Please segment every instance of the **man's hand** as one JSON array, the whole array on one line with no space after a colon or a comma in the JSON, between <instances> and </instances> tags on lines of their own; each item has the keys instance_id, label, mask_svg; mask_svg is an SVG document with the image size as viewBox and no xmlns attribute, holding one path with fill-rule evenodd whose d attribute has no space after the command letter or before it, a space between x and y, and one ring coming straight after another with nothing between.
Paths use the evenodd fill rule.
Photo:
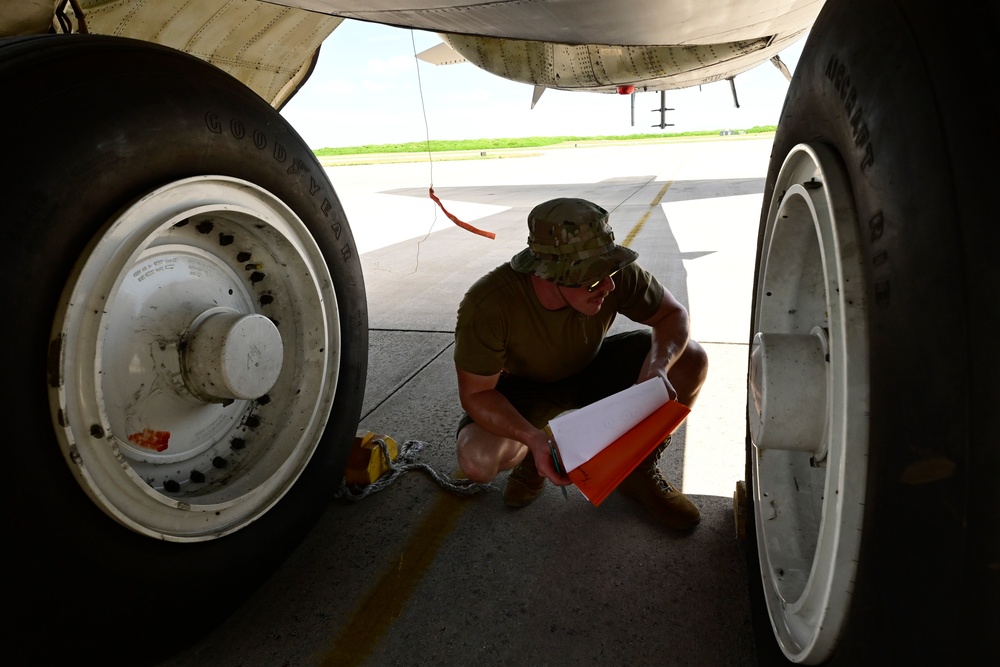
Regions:
<instances>
[{"instance_id":1,"label":"man's hand","mask_svg":"<svg viewBox=\"0 0 1000 667\"><path fill-rule=\"evenodd\" d=\"M639 375L638 383L657 376L662 380L667 390L668 396L672 400L678 400L679 393L667 376L671 368L684 352L689 342L689 322L687 310L666 290L656 313L643 323L652 327L652 340L650 353Z\"/></svg>"},{"instance_id":2,"label":"man's hand","mask_svg":"<svg viewBox=\"0 0 1000 667\"><path fill-rule=\"evenodd\" d=\"M475 447L480 453L487 452L486 456L490 461L486 475L491 479L499 469L508 469L514 467L512 462L520 453L522 445L527 446L534 459L537 471L558 486L565 486L572 483L568 477L557 472L553 463L547 435L544 431L536 428L523 418L502 394L495 389L500 374L489 376L479 376L457 368L459 395L463 407L490 440L477 443Z\"/></svg>"},{"instance_id":3,"label":"man's hand","mask_svg":"<svg viewBox=\"0 0 1000 667\"><path fill-rule=\"evenodd\" d=\"M568 476L561 474L556 470L551 451L547 434L543 430L535 429L529 442L525 443L533 455L537 472L557 486L566 486L573 483Z\"/></svg>"},{"instance_id":4,"label":"man's hand","mask_svg":"<svg viewBox=\"0 0 1000 667\"><path fill-rule=\"evenodd\" d=\"M655 367L643 368L643 372L637 380L637 384L653 378L657 378L661 380L665 386L670 400L677 400L678 393L670 381L668 377L667 369L663 367L657 366Z\"/></svg>"}]
</instances>

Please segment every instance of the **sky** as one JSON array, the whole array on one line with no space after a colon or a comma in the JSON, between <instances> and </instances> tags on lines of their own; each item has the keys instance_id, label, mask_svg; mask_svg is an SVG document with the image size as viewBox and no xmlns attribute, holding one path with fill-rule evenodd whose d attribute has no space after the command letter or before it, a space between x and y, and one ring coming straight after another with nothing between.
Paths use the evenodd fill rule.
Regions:
<instances>
[{"instance_id":1,"label":"sky","mask_svg":"<svg viewBox=\"0 0 1000 667\"><path fill-rule=\"evenodd\" d=\"M531 110L532 86L499 78L468 63L438 66L419 61L413 55L440 43L436 34L346 20L324 41L314 73L298 93L281 111L312 149L419 141L537 136L590 136L734 129L777 124L788 82L778 70L767 62L735 78L740 107L735 109L729 83L724 81L666 93L667 121L673 127L651 127L659 122L660 92L637 93L633 126L631 96L548 90ZM789 69L793 71L805 40L800 40L779 54Z\"/></svg>"}]
</instances>

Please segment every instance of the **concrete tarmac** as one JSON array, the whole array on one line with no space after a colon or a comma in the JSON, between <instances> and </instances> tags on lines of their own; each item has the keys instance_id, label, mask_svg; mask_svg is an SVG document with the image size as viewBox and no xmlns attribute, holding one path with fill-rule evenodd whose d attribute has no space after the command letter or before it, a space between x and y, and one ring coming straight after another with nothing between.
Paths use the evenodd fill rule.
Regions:
<instances>
[{"instance_id":1,"label":"concrete tarmac","mask_svg":"<svg viewBox=\"0 0 1000 667\"><path fill-rule=\"evenodd\" d=\"M371 328L369 377L360 429L425 444L417 459L447 476L455 472L454 431L460 413L452 357L455 310L466 288L479 276L507 260L526 245L526 213L538 202L557 196L586 197L609 209L617 240L638 251L640 260L690 309L693 335L710 354L710 375L698 403L660 462L665 474L701 507L703 523L691 534L675 533L655 525L641 509L615 493L596 509L571 486L568 499L550 485L533 505L516 511L504 507L500 493L507 473L501 473L492 490L465 498L443 491L429 476L415 470L359 502L335 501L303 544L247 603L205 640L162 665L172 667L203 665L479 665L486 666L637 665L755 665L744 555L733 526L732 495L737 481L743 479L746 355L757 230L771 137L728 137L710 141L630 143L488 153L476 159L328 166L362 253ZM454 226L426 195L431 184L453 215L498 235L491 241ZM626 320L615 322L615 332L637 326Z\"/></svg>"}]
</instances>

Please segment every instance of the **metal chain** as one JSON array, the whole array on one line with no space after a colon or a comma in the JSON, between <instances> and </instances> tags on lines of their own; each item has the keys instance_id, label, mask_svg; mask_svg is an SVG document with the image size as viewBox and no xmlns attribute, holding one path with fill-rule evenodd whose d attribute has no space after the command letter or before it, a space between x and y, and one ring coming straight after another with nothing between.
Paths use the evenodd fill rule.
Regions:
<instances>
[{"instance_id":1,"label":"metal chain","mask_svg":"<svg viewBox=\"0 0 1000 667\"><path fill-rule=\"evenodd\" d=\"M385 440L379 439L372 440L378 447L390 471L371 484L360 487L348 486L345 478L341 480L340 488L335 497L355 502L387 487L397 480L401 475L412 470L419 470L427 474L442 488L458 495L471 495L484 491L494 491L499 489L488 483L479 483L466 479L455 479L438 472L425 463L415 462L417 455L428 443L415 440L409 440L400 445L396 461L391 460Z\"/></svg>"}]
</instances>

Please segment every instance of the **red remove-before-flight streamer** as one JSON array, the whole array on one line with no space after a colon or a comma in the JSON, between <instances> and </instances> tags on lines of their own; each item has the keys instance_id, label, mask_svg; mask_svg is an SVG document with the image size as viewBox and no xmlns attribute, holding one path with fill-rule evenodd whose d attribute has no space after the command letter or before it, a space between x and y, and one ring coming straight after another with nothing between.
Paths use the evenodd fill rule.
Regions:
<instances>
[{"instance_id":1,"label":"red remove-before-flight streamer","mask_svg":"<svg viewBox=\"0 0 1000 667\"><path fill-rule=\"evenodd\" d=\"M459 219L453 214L446 210L439 198L435 195L433 187L429 187L429 193L430 197L441 209L444 213L453 223L466 230L479 235L492 239L496 239L496 234L492 232L481 230L470 224Z\"/></svg>"}]
</instances>

